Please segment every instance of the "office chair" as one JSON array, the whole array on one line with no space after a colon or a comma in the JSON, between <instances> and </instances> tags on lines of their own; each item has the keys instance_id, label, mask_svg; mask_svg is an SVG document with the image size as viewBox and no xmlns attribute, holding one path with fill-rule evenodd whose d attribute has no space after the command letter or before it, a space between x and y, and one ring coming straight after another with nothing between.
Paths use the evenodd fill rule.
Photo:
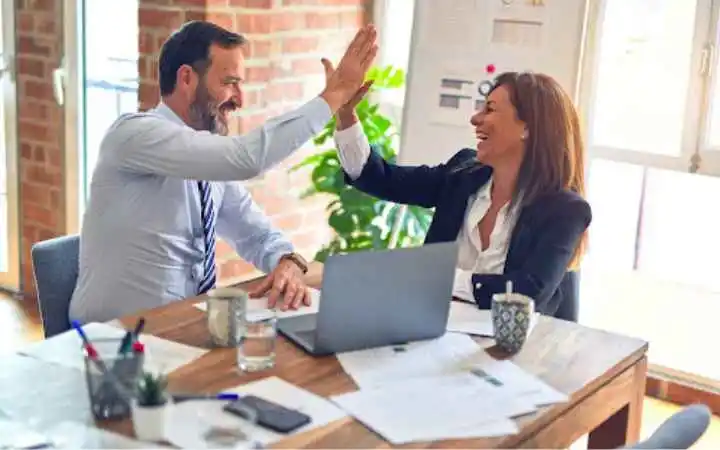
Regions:
<instances>
[{"instance_id":1,"label":"office chair","mask_svg":"<svg viewBox=\"0 0 720 450\"><path fill-rule=\"evenodd\" d=\"M45 337L48 338L72 328L69 321L69 305L76 285L78 274L79 250L79 235L70 235L55 238L35 243L31 249L32 265L40 312L43 324Z\"/></svg>"},{"instance_id":2,"label":"office chair","mask_svg":"<svg viewBox=\"0 0 720 450\"><path fill-rule=\"evenodd\" d=\"M688 449L703 435L709 426L712 414L710 410L706 405L700 404L694 404L683 409L664 421L650 437L626 448L629 449Z\"/></svg>"}]
</instances>

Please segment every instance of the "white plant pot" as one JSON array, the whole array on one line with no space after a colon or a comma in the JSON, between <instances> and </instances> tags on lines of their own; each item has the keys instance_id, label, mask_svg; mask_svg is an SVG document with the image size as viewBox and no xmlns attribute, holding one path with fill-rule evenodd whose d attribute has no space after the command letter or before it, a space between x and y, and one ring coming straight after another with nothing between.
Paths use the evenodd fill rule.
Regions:
<instances>
[{"instance_id":1,"label":"white plant pot","mask_svg":"<svg viewBox=\"0 0 720 450\"><path fill-rule=\"evenodd\" d=\"M168 400L164 405L158 406L139 406L135 400L131 404L132 423L137 439L143 441L161 441L165 439L165 430L170 416L172 403Z\"/></svg>"}]
</instances>

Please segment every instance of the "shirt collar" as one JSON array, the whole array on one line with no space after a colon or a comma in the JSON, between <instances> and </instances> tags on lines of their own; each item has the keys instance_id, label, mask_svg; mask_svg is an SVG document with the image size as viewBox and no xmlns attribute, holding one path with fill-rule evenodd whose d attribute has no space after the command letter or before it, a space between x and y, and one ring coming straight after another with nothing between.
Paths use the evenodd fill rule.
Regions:
<instances>
[{"instance_id":1,"label":"shirt collar","mask_svg":"<svg viewBox=\"0 0 720 450\"><path fill-rule=\"evenodd\" d=\"M161 101L158 105L153 111L157 114L167 119L180 125L188 126L170 107Z\"/></svg>"}]
</instances>

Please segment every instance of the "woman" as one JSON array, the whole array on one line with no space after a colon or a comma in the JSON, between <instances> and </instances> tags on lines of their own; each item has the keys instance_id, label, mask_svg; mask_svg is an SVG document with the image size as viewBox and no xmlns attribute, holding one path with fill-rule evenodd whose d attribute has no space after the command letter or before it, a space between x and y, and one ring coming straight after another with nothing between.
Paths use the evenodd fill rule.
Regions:
<instances>
[{"instance_id":1,"label":"woman","mask_svg":"<svg viewBox=\"0 0 720 450\"><path fill-rule=\"evenodd\" d=\"M386 162L371 149L354 114L354 107L362 97L363 91L338 112L336 138L347 181L366 193L394 202L436 208L425 243L459 240L458 270L468 274L467 288L480 308L489 309L493 294L505 291L506 281L512 280L513 290L535 299L537 312L567 320L577 320L577 275L572 271L578 267L586 242L586 231L591 219L591 208L584 199L584 151L577 113L569 97L554 79L542 74L509 72L498 76L483 108L470 118L478 140L476 149L462 149L446 163L436 166L403 167ZM325 62L328 72L333 69Z\"/></svg>"}]
</instances>

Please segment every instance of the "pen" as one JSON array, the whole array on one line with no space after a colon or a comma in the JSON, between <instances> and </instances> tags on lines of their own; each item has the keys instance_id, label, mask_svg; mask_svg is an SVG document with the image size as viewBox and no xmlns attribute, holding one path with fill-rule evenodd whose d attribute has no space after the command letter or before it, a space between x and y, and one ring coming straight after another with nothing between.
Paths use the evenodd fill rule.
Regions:
<instances>
[{"instance_id":1,"label":"pen","mask_svg":"<svg viewBox=\"0 0 720 450\"><path fill-rule=\"evenodd\" d=\"M109 378L111 382L122 396L129 402L133 395L126 389L113 372L108 370L106 365L99 356L96 350L88 338L79 322L73 321L71 324L80 336L84 344L87 356L100 372Z\"/></svg>"},{"instance_id":2,"label":"pen","mask_svg":"<svg viewBox=\"0 0 720 450\"><path fill-rule=\"evenodd\" d=\"M172 397L174 402L180 402L190 400L210 400L233 401L240 399L240 395L236 393L220 393L218 394L173 394Z\"/></svg>"},{"instance_id":3,"label":"pen","mask_svg":"<svg viewBox=\"0 0 720 450\"><path fill-rule=\"evenodd\" d=\"M119 348L117 353L122 354L127 353L130 349L131 344L136 341L141 332L145 324L145 320L142 316L137 322L133 331L127 331L124 336L122 340Z\"/></svg>"}]
</instances>

